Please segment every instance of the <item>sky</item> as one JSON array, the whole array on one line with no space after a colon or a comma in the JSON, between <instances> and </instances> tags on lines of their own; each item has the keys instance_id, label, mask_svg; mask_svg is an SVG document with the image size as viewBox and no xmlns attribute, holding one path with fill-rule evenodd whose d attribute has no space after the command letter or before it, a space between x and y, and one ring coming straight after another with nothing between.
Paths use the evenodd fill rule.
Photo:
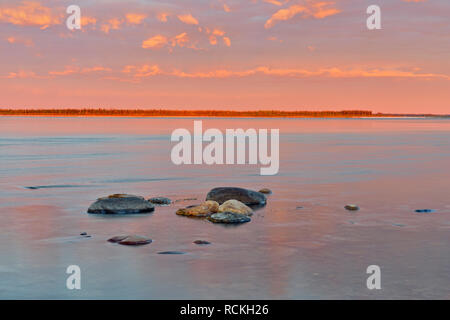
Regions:
<instances>
[{"instance_id":1,"label":"sky","mask_svg":"<svg viewBox=\"0 0 450 320\"><path fill-rule=\"evenodd\" d=\"M139 0L78 0L62 1L50 0L32 1L0 0L0 108L146 108L252 110L259 109L296 110L350 110L357 109L391 113L431 113L450 114L450 0L169 0L161 1ZM381 30L369 30L366 25L368 6L376 4L381 8ZM70 30L66 25L68 5L78 5L81 10L81 29Z\"/></svg>"}]
</instances>

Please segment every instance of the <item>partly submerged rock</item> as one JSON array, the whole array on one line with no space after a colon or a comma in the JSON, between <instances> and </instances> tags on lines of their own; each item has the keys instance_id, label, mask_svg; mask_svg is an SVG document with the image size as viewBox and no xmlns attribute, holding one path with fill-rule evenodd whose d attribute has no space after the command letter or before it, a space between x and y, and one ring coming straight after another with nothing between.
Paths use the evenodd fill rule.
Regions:
<instances>
[{"instance_id":1,"label":"partly submerged rock","mask_svg":"<svg viewBox=\"0 0 450 320\"><path fill-rule=\"evenodd\" d=\"M221 204L218 209L218 212L231 212L248 215L252 215L253 214L253 210L249 207L243 203L237 200L233 199L225 201L223 204Z\"/></svg>"},{"instance_id":2,"label":"partly submerged rock","mask_svg":"<svg viewBox=\"0 0 450 320\"><path fill-rule=\"evenodd\" d=\"M262 189L257 192L259 192L265 194L272 194L272 191L270 189L266 188L262 188Z\"/></svg>"},{"instance_id":3,"label":"partly submerged rock","mask_svg":"<svg viewBox=\"0 0 450 320\"><path fill-rule=\"evenodd\" d=\"M251 190L241 188L233 187L218 187L209 191L207 195L206 200L212 200L217 201L220 205L227 201L234 199L239 201L247 205L266 205L266 198L264 194Z\"/></svg>"},{"instance_id":4,"label":"partly submerged rock","mask_svg":"<svg viewBox=\"0 0 450 320\"><path fill-rule=\"evenodd\" d=\"M391 224L394 226L401 227L405 227L405 225L404 224L396 223Z\"/></svg>"},{"instance_id":5,"label":"partly submerged rock","mask_svg":"<svg viewBox=\"0 0 450 320\"><path fill-rule=\"evenodd\" d=\"M204 240L196 240L192 243L199 245L208 245L212 243Z\"/></svg>"},{"instance_id":6,"label":"partly submerged rock","mask_svg":"<svg viewBox=\"0 0 450 320\"><path fill-rule=\"evenodd\" d=\"M198 200L197 198L196 198L184 198L182 199L178 199L174 201L176 202L191 201Z\"/></svg>"},{"instance_id":7,"label":"partly submerged rock","mask_svg":"<svg viewBox=\"0 0 450 320\"><path fill-rule=\"evenodd\" d=\"M107 197L100 198L89 207L87 212L93 214L135 214L146 213L154 211L154 205L146 200L142 197L133 195L121 194L115 194Z\"/></svg>"},{"instance_id":8,"label":"partly submerged rock","mask_svg":"<svg viewBox=\"0 0 450 320\"><path fill-rule=\"evenodd\" d=\"M123 235L119 236L116 236L109 239L108 240L109 242L116 243L123 245L143 245L148 244L152 242L152 239L151 239L147 237L135 235Z\"/></svg>"},{"instance_id":9,"label":"partly submerged rock","mask_svg":"<svg viewBox=\"0 0 450 320\"><path fill-rule=\"evenodd\" d=\"M431 213L436 211L432 209L418 209L416 210L415 211L415 212L420 213Z\"/></svg>"},{"instance_id":10,"label":"partly submerged rock","mask_svg":"<svg viewBox=\"0 0 450 320\"><path fill-rule=\"evenodd\" d=\"M237 224L240 223L245 223L251 221L251 218L246 215L232 212L219 212L221 213L216 213L207 218L209 220L214 223Z\"/></svg>"},{"instance_id":11,"label":"partly submerged rock","mask_svg":"<svg viewBox=\"0 0 450 320\"><path fill-rule=\"evenodd\" d=\"M353 204L348 204L350 205L346 205L344 208L347 210L351 211L355 211L359 210L359 207L358 206Z\"/></svg>"},{"instance_id":12,"label":"partly submerged rock","mask_svg":"<svg viewBox=\"0 0 450 320\"><path fill-rule=\"evenodd\" d=\"M200 205L196 206L192 206L181 209L178 209L176 212L177 215L191 216L200 217L205 217L209 216L214 213L218 212L219 206L219 204L215 201L206 201Z\"/></svg>"},{"instance_id":13,"label":"partly submerged rock","mask_svg":"<svg viewBox=\"0 0 450 320\"><path fill-rule=\"evenodd\" d=\"M162 252L158 252L158 254L171 255L176 255L185 254L185 252L175 251L164 251Z\"/></svg>"},{"instance_id":14,"label":"partly submerged rock","mask_svg":"<svg viewBox=\"0 0 450 320\"><path fill-rule=\"evenodd\" d=\"M148 200L148 201L154 204L159 205L170 205L172 203L171 199L164 197L154 197L149 199Z\"/></svg>"}]
</instances>

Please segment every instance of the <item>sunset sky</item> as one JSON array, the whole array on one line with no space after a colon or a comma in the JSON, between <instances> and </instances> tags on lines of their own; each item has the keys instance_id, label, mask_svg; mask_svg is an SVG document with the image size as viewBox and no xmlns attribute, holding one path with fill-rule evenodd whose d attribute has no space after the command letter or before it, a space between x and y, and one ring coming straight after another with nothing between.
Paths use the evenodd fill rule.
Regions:
<instances>
[{"instance_id":1,"label":"sunset sky","mask_svg":"<svg viewBox=\"0 0 450 320\"><path fill-rule=\"evenodd\" d=\"M236 109L323 110L360 109L394 113L450 113L450 0L168 0L164 1L136 0L82 0L60 1L52 0L32 1L0 0L0 108L45 107L89 107L195 109ZM66 8L73 3L81 7L82 29L70 31L66 26ZM378 4L382 11L382 30L367 30L367 6Z\"/></svg>"}]
</instances>

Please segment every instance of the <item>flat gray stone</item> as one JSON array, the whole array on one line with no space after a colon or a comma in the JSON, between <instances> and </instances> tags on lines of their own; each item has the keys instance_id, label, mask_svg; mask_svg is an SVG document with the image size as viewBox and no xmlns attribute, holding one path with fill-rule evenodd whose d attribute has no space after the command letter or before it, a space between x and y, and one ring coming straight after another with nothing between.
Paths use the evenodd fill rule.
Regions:
<instances>
[{"instance_id":1,"label":"flat gray stone","mask_svg":"<svg viewBox=\"0 0 450 320\"><path fill-rule=\"evenodd\" d=\"M135 235L123 235L119 236L116 236L109 239L108 240L109 242L116 243L123 245L143 245L148 244L152 242L152 239L151 239L147 237Z\"/></svg>"},{"instance_id":2,"label":"flat gray stone","mask_svg":"<svg viewBox=\"0 0 450 320\"><path fill-rule=\"evenodd\" d=\"M216 213L207 218L209 220L214 223L234 224L245 223L251 221L251 219L249 216L241 214L230 212L223 212L219 213Z\"/></svg>"},{"instance_id":3,"label":"flat gray stone","mask_svg":"<svg viewBox=\"0 0 450 320\"><path fill-rule=\"evenodd\" d=\"M142 197L138 196L122 194L114 194L104 198L100 198L89 207L87 212L93 214L135 214L148 213L154 211L154 205Z\"/></svg>"}]
</instances>

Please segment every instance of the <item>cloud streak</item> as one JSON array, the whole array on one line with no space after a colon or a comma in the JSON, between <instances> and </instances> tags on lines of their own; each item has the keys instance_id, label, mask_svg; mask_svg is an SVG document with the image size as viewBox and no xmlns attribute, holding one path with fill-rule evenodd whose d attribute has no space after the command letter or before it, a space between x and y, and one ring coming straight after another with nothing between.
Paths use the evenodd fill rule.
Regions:
<instances>
[{"instance_id":1,"label":"cloud streak","mask_svg":"<svg viewBox=\"0 0 450 320\"><path fill-rule=\"evenodd\" d=\"M326 17L335 15L342 11L338 10L340 9L335 8L335 2L320 1L320 2L310 0L305 3L305 5L296 4L292 5L287 8L281 9L274 13L266 22L264 26L266 29L270 29L278 23L282 21L286 21L291 19L300 14L302 18L309 18L322 19Z\"/></svg>"},{"instance_id":2,"label":"cloud streak","mask_svg":"<svg viewBox=\"0 0 450 320\"><path fill-rule=\"evenodd\" d=\"M9 23L16 25L25 26L37 26L44 29L52 25L60 24L62 22L63 14L62 13L56 14L51 8L43 6L39 2L31 1L23 1L21 4L14 7L9 6L9 7L4 6L0 7L0 22Z\"/></svg>"}]
</instances>

